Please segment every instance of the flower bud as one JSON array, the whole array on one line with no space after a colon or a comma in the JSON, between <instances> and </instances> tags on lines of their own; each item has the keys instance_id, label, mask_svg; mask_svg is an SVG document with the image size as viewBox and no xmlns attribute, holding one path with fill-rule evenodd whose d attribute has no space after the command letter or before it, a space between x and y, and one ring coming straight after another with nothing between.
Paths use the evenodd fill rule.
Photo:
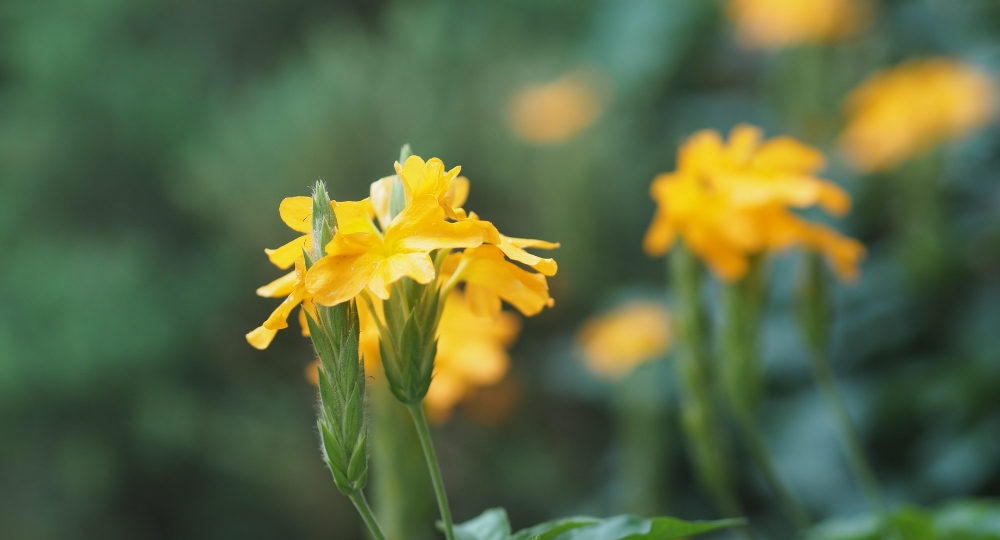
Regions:
<instances>
[{"instance_id":1,"label":"flower bud","mask_svg":"<svg viewBox=\"0 0 1000 540\"><path fill-rule=\"evenodd\" d=\"M405 277L398 285L392 288L389 300L384 303L385 324L380 340L380 346L383 366L391 391L404 404L420 403L429 389L437 350L437 334L439 303L439 291L435 284L421 285Z\"/></svg>"}]
</instances>

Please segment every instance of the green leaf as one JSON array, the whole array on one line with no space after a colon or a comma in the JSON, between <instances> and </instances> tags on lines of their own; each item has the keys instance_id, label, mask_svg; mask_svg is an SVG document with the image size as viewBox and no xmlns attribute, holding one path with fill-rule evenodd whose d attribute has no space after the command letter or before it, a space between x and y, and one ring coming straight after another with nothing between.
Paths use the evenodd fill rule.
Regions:
<instances>
[{"instance_id":1,"label":"green leaf","mask_svg":"<svg viewBox=\"0 0 1000 540\"><path fill-rule=\"evenodd\" d=\"M461 540L643 540L673 540L746 524L744 519L690 522L668 517L645 519L624 515L604 519L582 516L563 518L542 523L519 531L512 535L506 512L501 508L495 508L486 511L478 517L455 527L456 539Z\"/></svg>"},{"instance_id":2,"label":"green leaf","mask_svg":"<svg viewBox=\"0 0 1000 540\"><path fill-rule=\"evenodd\" d=\"M519 531L512 536L510 540L547 540L553 537L569 530L597 523L601 520L584 516L575 516L577 517L564 518L545 522Z\"/></svg>"},{"instance_id":3,"label":"green leaf","mask_svg":"<svg viewBox=\"0 0 1000 540\"><path fill-rule=\"evenodd\" d=\"M510 538L511 530L507 514L504 508L493 508L485 511L479 516L469 521L454 526L455 540L506 540ZM442 529L444 525L438 522L438 528Z\"/></svg>"}]
</instances>

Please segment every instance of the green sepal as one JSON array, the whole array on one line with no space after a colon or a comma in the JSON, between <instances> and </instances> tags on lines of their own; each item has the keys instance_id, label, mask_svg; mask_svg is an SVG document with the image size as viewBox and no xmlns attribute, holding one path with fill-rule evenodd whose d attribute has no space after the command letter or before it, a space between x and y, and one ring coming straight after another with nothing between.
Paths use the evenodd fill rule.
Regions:
<instances>
[{"instance_id":1,"label":"green sepal","mask_svg":"<svg viewBox=\"0 0 1000 540\"><path fill-rule=\"evenodd\" d=\"M308 270L313 266L314 262L311 256L303 246L301 249L304 261L305 269Z\"/></svg>"},{"instance_id":2,"label":"green sepal","mask_svg":"<svg viewBox=\"0 0 1000 540\"><path fill-rule=\"evenodd\" d=\"M367 464L367 437L362 435L358 440L348 464L347 471L347 476L351 482L354 488L359 490L364 488L367 476L368 467Z\"/></svg>"},{"instance_id":3,"label":"green sepal","mask_svg":"<svg viewBox=\"0 0 1000 540\"><path fill-rule=\"evenodd\" d=\"M318 422L320 432L326 457L326 461L334 479L337 488L345 495L350 495L356 492L352 488L345 471L340 466L341 461L334 458L336 452L339 445L334 441L334 436L323 422Z\"/></svg>"}]
</instances>

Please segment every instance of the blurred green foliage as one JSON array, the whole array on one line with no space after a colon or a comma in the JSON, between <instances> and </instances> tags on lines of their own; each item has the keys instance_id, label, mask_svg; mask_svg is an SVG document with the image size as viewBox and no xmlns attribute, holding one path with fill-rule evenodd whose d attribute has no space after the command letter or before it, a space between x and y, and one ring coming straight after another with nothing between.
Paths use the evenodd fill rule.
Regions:
<instances>
[{"instance_id":1,"label":"blurred green foliage","mask_svg":"<svg viewBox=\"0 0 1000 540\"><path fill-rule=\"evenodd\" d=\"M461 166L473 185L468 207L510 234L559 241L560 273L551 281L556 307L529 321L512 354L522 400L509 421L491 429L458 416L437 432L445 478L459 522L502 504L516 528L571 513L623 512L615 459L624 452L613 391L583 373L571 342L584 316L630 295L662 294L663 265L642 255L639 242L654 210L646 191L654 174L672 169L677 145L694 130L748 121L825 146L837 128L840 97L874 70L916 55L943 54L966 58L1000 74L1000 6L988 0L896 0L880 2L871 29L838 48L752 53L739 49L717 3L703 0L388 1L45 0L0 2L0 476L0 537L21 539L128 538L360 538L360 523L322 465L315 428L315 391L302 376L313 352L293 327L262 353L249 347L242 336L265 319L275 302L254 297L254 289L280 275L261 252L293 238L276 215L282 197L305 194L317 177L327 181L333 198L361 199L371 181L389 174L401 143L410 142L417 154ZM870 247L861 282L841 290L833 360L891 502L935 503L948 497L1000 495L1000 129L994 127L888 177L858 178L833 154L827 175L852 191L857 206L843 228ZM771 309L762 338L769 390L761 416L780 468L815 516L850 515L863 509L811 380L790 306L796 256L776 259ZM517 91L583 66L601 70L611 82L613 97L597 122L568 143L535 147L517 138L506 123L506 104ZM662 513L697 519L717 517L695 485L677 435L673 393L646 402L663 409L656 443L666 446ZM894 231L910 178L937 166L940 249L926 255ZM778 518L760 478L745 471L740 488L751 517L766 530Z\"/></svg>"}]
</instances>

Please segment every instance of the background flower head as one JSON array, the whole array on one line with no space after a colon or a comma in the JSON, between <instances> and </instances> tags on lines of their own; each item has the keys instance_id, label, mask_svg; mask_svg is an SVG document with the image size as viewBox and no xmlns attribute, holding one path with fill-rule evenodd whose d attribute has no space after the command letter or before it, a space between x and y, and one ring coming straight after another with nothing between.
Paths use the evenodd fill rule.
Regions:
<instances>
[{"instance_id":1,"label":"background flower head","mask_svg":"<svg viewBox=\"0 0 1000 540\"><path fill-rule=\"evenodd\" d=\"M623 378L638 365L661 356L669 349L673 339L672 326L668 312L661 304L648 301L630 301L610 312L592 317L579 328L576 339L587 367L595 375L614 380Z\"/></svg>"},{"instance_id":2,"label":"background flower head","mask_svg":"<svg viewBox=\"0 0 1000 540\"><path fill-rule=\"evenodd\" d=\"M855 34L867 24L871 7L866 0L729 0L726 9L727 14L734 22L740 42L750 48L778 48L803 44L835 41Z\"/></svg>"},{"instance_id":3,"label":"background flower head","mask_svg":"<svg viewBox=\"0 0 1000 540\"><path fill-rule=\"evenodd\" d=\"M909 158L926 151L941 143L961 137L990 122L996 114L996 83L977 68L946 58L933 58L913 61L876 73L854 90L845 100L846 125L839 139L839 145L851 163L864 172L891 170Z\"/></svg>"}]
</instances>

